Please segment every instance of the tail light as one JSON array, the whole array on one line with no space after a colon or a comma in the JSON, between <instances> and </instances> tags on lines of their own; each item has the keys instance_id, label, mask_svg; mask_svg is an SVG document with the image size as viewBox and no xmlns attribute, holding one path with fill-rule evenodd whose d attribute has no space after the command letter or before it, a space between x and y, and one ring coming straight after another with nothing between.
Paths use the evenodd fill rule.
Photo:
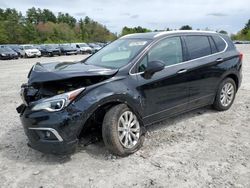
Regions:
<instances>
[{"instance_id":1,"label":"tail light","mask_svg":"<svg viewBox=\"0 0 250 188\"><path fill-rule=\"evenodd\" d=\"M240 53L239 57L241 62L243 59L243 53Z\"/></svg>"}]
</instances>

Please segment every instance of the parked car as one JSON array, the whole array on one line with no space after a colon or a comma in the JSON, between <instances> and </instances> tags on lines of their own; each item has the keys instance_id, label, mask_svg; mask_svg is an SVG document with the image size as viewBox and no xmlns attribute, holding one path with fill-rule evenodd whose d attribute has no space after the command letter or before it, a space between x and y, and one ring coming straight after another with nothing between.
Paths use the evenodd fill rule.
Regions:
<instances>
[{"instance_id":1,"label":"parked car","mask_svg":"<svg viewBox=\"0 0 250 188\"><path fill-rule=\"evenodd\" d=\"M25 58L32 57L41 57L41 52L36 48L32 45L20 45L20 49L24 51L24 56Z\"/></svg>"},{"instance_id":2,"label":"parked car","mask_svg":"<svg viewBox=\"0 0 250 188\"><path fill-rule=\"evenodd\" d=\"M125 156L135 152L142 146L145 133L145 127L161 120L198 108L209 105L220 111L228 110L232 105L242 80L242 54L238 52L228 36L213 32L191 31L174 31L170 32L135 34L125 36L111 43L99 52L80 62L37 64L30 71L27 84L22 85L21 95L24 103L17 108L26 134L29 139L29 146L45 153L69 153L74 151L79 139L88 128L101 127L103 140L107 148L113 153L121 156Z\"/></svg>"},{"instance_id":3,"label":"parked car","mask_svg":"<svg viewBox=\"0 0 250 188\"><path fill-rule=\"evenodd\" d=\"M61 54L68 55L73 55L71 54L77 55L77 49L68 44L64 44L66 45L60 45L60 48Z\"/></svg>"},{"instance_id":4,"label":"parked car","mask_svg":"<svg viewBox=\"0 0 250 188\"><path fill-rule=\"evenodd\" d=\"M24 58L25 52L22 50L21 50L19 45L7 45L8 47L15 51L18 55L18 56L22 58L23 56Z\"/></svg>"},{"instance_id":5,"label":"parked car","mask_svg":"<svg viewBox=\"0 0 250 188\"><path fill-rule=\"evenodd\" d=\"M94 43L88 43L89 46L93 49L94 53L95 53L101 49L102 47Z\"/></svg>"},{"instance_id":6,"label":"parked car","mask_svg":"<svg viewBox=\"0 0 250 188\"><path fill-rule=\"evenodd\" d=\"M0 58L1 60L14 59L18 59L18 54L10 48L9 47L1 46L0 49Z\"/></svg>"},{"instance_id":7,"label":"parked car","mask_svg":"<svg viewBox=\"0 0 250 188\"><path fill-rule=\"evenodd\" d=\"M92 48L85 43L78 43L74 44L71 44L71 46L72 46L76 48L77 48L78 53L84 54L88 53L86 54L92 54L94 51Z\"/></svg>"},{"instance_id":8,"label":"parked car","mask_svg":"<svg viewBox=\"0 0 250 188\"><path fill-rule=\"evenodd\" d=\"M59 48L54 45L50 45L46 44L47 45L39 45L37 48L42 52L40 53L44 56L48 56L52 57L52 56L56 55L60 56L61 54L61 52Z\"/></svg>"}]
</instances>

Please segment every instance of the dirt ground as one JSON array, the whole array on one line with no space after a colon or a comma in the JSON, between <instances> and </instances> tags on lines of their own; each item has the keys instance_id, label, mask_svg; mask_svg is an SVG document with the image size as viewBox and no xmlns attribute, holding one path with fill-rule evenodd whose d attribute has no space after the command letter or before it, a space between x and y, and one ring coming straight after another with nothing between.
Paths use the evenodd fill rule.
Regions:
<instances>
[{"instance_id":1,"label":"dirt ground","mask_svg":"<svg viewBox=\"0 0 250 188\"><path fill-rule=\"evenodd\" d=\"M18 92L21 84L25 82L29 70L34 63L38 61L42 62L70 60L78 60L84 58L82 55L62 57L27 59L0 61L0 177L0 187L33 187L41 187L46 188L51 187L123 187L209 187L250 187L250 45L239 45L238 49L244 53L243 82L232 108L225 112L217 112L208 107L196 110L162 122L149 127L147 136L143 147L135 154L125 158L118 158L110 154L105 148L102 141L85 147L80 144L77 152L70 156L63 157L43 154L27 147L27 140L15 109L21 102Z\"/></svg>"}]
</instances>

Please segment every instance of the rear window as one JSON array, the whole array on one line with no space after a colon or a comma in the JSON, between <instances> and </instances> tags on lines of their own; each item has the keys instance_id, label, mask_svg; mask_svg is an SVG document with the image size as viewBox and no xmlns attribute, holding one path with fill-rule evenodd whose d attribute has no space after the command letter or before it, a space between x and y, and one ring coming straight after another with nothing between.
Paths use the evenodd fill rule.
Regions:
<instances>
[{"instance_id":1,"label":"rear window","mask_svg":"<svg viewBox=\"0 0 250 188\"><path fill-rule=\"evenodd\" d=\"M217 47L218 51L220 52L224 50L226 46L226 44L222 38L218 36L213 36L213 38Z\"/></svg>"},{"instance_id":2,"label":"rear window","mask_svg":"<svg viewBox=\"0 0 250 188\"><path fill-rule=\"evenodd\" d=\"M186 38L185 39L189 54L190 58L190 59L194 59L209 55L211 54L211 49L208 37L206 36L186 36Z\"/></svg>"}]
</instances>

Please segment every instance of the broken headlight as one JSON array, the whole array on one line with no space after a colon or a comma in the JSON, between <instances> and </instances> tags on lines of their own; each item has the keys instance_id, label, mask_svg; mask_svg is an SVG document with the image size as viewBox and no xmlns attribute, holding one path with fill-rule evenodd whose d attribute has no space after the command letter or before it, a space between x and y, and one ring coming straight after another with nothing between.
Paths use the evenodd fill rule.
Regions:
<instances>
[{"instance_id":1,"label":"broken headlight","mask_svg":"<svg viewBox=\"0 0 250 188\"><path fill-rule=\"evenodd\" d=\"M58 95L55 96L50 98L44 99L37 101L31 109L32 111L45 110L50 112L59 111L63 109L65 107L77 97L85 88L81 88L76 90L75 90L65 93Z\"/></svg>"}]
</instances>

